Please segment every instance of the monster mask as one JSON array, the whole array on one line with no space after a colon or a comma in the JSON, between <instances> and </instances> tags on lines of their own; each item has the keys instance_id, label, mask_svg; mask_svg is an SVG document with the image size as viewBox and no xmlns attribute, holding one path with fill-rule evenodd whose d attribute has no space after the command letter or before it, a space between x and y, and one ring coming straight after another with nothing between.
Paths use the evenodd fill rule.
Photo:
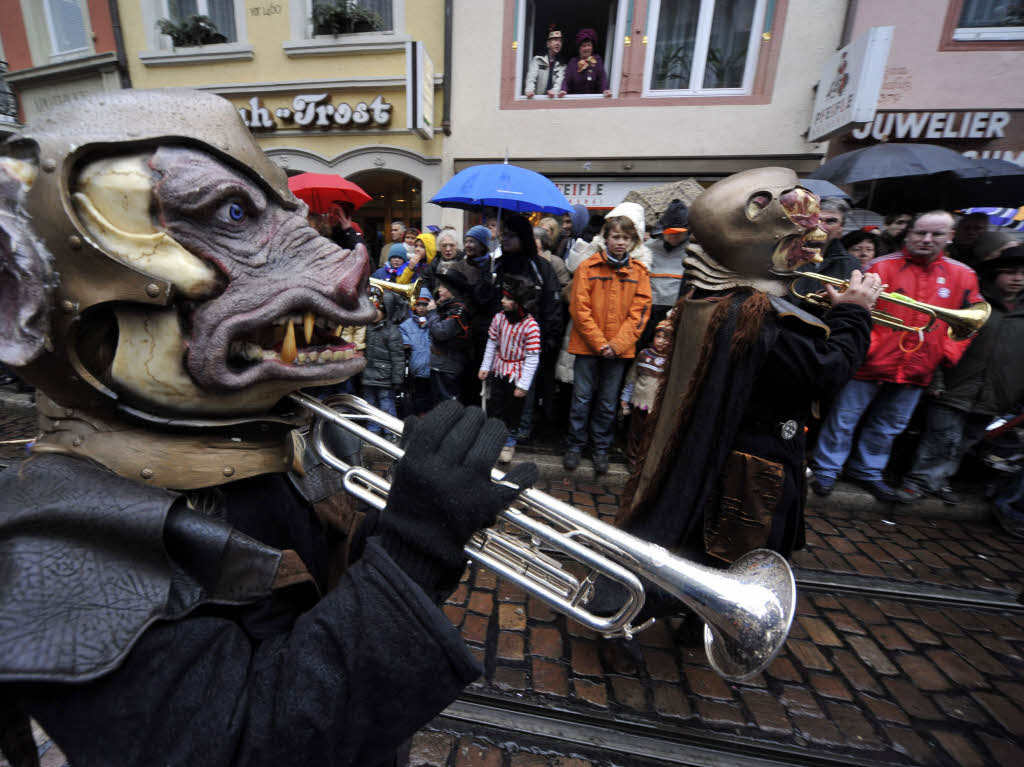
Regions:
<instances>
[{"instance_id":1,"label":"monster mask","mask_svg":"<svg viewBox=\"0 0 1024 767\"><path fill-rule=\"evenodd\" d=\"M706 268L694 270L728 274L732 277L757 281L769 277L774 272L792 271L809 262L821 262L820 250L827 236L818 226L819 201L816 195L800 186L796 174L789 169L768 167L741 172L715 183L696 199L690 209L689 226L700 245Z\"/></svg>"},{"instance_id":2,"label":"monster mask","mask_svg":"<svg viewBox=\"0 0 1024 767\"><path fill-rule=\"evenodd\" d=\"M365 248L343 251L306 224L306 207L289 193L284 173L261 152L229 102L209 94L169 89L98 94L49 113L11 139L0 159L0 183L4 190L0 221L0 357L62 406L103 414L119 413L164 423L209 423L266 413L285 395L301 387L338 381L361 371L364 361L341 339L340 328L372 322L373 308L365 296L368 267Z\"/></svg>"}]
</instances>

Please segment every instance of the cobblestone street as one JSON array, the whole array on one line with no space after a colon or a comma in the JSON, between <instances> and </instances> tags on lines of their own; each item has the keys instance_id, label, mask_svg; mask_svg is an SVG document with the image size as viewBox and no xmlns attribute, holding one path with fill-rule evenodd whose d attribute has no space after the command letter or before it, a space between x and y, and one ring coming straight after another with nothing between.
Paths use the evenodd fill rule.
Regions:
<instances>
[{"instance_id":1,"label":"cobblestone street","mask_svg":"<svg viewBox=\"0 0 1024 767\"><path fill-rule=\"evenodd\" d=\"M487 669L456 704L414 737L409 764L436 767L564 767L728 763L765 764L841 764L1000 765L1024 763L1024 710L1024 614L1017 600L1021 590L1024 542L1002 535L992 523L925 516L912 509L811 498L806 549L793 558L798 585L797 615L784 650L765 672L740 685L723 681L708 665L703 650L680 646L675 635L678 619L661 622L636 637L632 651L606 641L486 571L472 566L443 609ZM596 483L578 472L578 479L542 478L538 488L606 520L612 517L619 501L619 482ZM0 412L0 440L19 440L33 435L35 419L26 395L8 395ZM43 765L61 767L64 757L41 731L37 731ZM6 462L25 454L22 444L5 444L1 455Z\"/></svg>"}]
</instances>

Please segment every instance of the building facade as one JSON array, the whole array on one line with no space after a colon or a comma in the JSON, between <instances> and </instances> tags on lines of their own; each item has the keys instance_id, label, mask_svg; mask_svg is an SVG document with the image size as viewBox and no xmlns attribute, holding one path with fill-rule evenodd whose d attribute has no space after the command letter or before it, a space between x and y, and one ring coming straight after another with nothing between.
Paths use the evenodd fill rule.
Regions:
<instances>
[{"instance_id":1,"label":"building facade","mask_svg":"<svg viewBox=\"0 0 1024 767\"><path fill-rule=\"evenodd\" d=\"M290 174L309 171L341 174L362 186L374 198L356 214L370 244L395 218L420 225L438 220L440 211L424 202L441 186L442 134L439 125L443 112L444 0L360 0L360 10L376 15L373 24L330 16L331 0L120 0L128 70L135 88L188 87L220 94L235 105L265 151ZM186 24L196 9L213 20L220 37L197 44Z\"/></svg>"},{"instance_id":2,"label":"building facade","mask_svg":"<svg viewBox=\"0 0 1024 767\"><path fill-rule=\"evenodd\" d=\"M847 0L739 0L727 4L708 0L685 3L651 0L455 0L452 131L444 146L445 170L452 173L475 163L508 160L548 175L576 202L595 208L609 208L621 200L627 190L690 176L705 184L730 173L757 166L784 165L805 173L817 167L828 145L809 143L805 137L813 101L813 90L822 65L841 43ZM532 56L543 51L551 24L563 32L562 62L577 56L576 33L589 27L598 40L592 51L601 56L608 75L610 95L527 96L523 89Z\"/></svg>"},{"instance_id":3,"label":"building facade","mask_svg":"<svg viewBox=\"0 0 1024 767\"><path fill-rule=\"evenodd\" d=\"M116 6L105 0L0 0L0 47L7 66L5 77L6 91L0 94L0 100L6 107L0 115L0 135L6 135L44 110L94 92L117 90L125 86L123 63L118 52L116 25Z\"/></svg>"},{"instance_id":4,"label":"building facade","mask_svg":"<svg viewBox=\"0 0 1024 767\"><path fill-rule=\"evenodd\" d=\"M849 39L855 39L872 26L893 25L894 37L874 122L832 140L830 156L881 141L937 143L972 157L1001 159L1024 165L1024 92L1015 86L1024 67L1024 17L1019 4L982 0L906 0L897 4L881 0L854 0Z\"/></svg>"}]
</instances>

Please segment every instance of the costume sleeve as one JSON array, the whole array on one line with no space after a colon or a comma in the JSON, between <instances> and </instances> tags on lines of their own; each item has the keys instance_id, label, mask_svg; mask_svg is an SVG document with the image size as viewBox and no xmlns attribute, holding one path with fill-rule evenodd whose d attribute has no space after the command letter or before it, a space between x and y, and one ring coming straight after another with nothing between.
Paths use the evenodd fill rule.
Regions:
<instances>
[{"instance_id":1,"label":"costume sleeve","mask_svg":"<svg viewBox=\"0 0 1024 767\"><path fill-rule=\"evenodd\" d=\"M202 615L156 624L145 632L120 668L101 679L82 685L36 685L15 691L25 709L41 723L75 765L181 765L273 767L288 763L332 767L380 764L409 737L455 699L461 689L483 671L452 626L428 598L371 537L360 560L347 570L338 586L294 622L289 632L258 639L244 633L236 621L215 615Z\"/></svg>"},{"instance_id":2,"label":"costume sleeve","mask_svg":"<svg viewBox=\"0 0 1024 767\"><path fill-rule=\"evenodd\" d=\"M523 340L525 356L520 377L515 384L518 389L529 390L539 365L542 337L539 325L531 315L522 321L528 323Z\"/></svg>"},{"instance_id":3,"label":"costume sleeve","mask_svg":"<svg viewBox=\"0 0 1024 767\"><path fill-rule=\"evenodd\" d=\"M609 80L607 72L605 68L603 60L601 56L595 54L596 64L596 68L599 75L600 86L599 90L602 94L605 90L609 90Z\"/></svg>"},{"instance_id":4,"label":"costume sleeve","mask_svg":"<svg viewBox=\"0 0 1024 767\"><path fill-rule=\"evenodd\" d=\"M588 269L580 267L575 273L572 288L570 303L570 315L578 332L595 354L608 342L594 318L592 312L591 288L595 285L600 285L600 281L591 281Z\"/></svg>"},{"instance_id":5,"label":"costume sleeve","mask_svg":"<svg viewBox=\"0 0 1024 767\"><path fill-rule=\"evenodd\" d=\"M516 388L523 390L529 390L536 372L539 366L539 353L533 352L527 352L525 356L520 377L515 383Z\"/></svg>"},{"instance_id":6,"label":"costume sleeve","mask_svg":"<svg viewBox=\"0 0 1024 767\"><path fill-rule=\"evenodd\" d=\"M870 313L862 307L849 304L839 304L828 310L823 319L831 330L828 339L787 329L781 331L773 353L773 359L778 368L774 380L787 382L792 388L807 391L810 399L832 395L846 383L864 360L870 343L872 323Z\"/></svg>"},{"instance_id":7,"label":"costume sleeve","mask_svg":"<svg viewBox=\"0 0 1024 767\"><path fill-rule=\"evenodd\" d=\"M627 317L609 343L617 355L621 356L626 352L632 350L643 331L648 319L651 308L652 298L649 275L647 269L638 265L638 284L632 299Z\"/></svg>"}]
</instances>

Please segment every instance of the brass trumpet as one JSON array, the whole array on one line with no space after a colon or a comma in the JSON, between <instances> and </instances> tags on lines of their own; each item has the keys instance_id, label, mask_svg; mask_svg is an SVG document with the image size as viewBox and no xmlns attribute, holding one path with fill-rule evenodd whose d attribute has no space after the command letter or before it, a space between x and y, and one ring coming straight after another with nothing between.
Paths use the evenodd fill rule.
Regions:
<instances>
[{"instance_id":1,"label":"brass trumpet","mask_svg":"<svg viewBox=\"0 0 1024 767\"><path fill-rule=\"evenodd\" d=\"M710 664L724 678L740 681L760 672L772 661L785 642L795 611L796 590L793 574L786 560L774 551L755 550L742 557L727 571L697 565L676 556L660 546L628 534L535 489L525 489L513 506L501 513L499 526L476 533L465 548L466 556L515 583L556 610L603 635L629 637L653 623L632 624L645 602L641 576L655 583L698 614L705 621L704 644ZM398 435L404 423L352 395L336 395L324 402L297 392L289 398L316 416L312 432L312 447L325 464L344 473L343 484L348 492L379 510L385 507L390 484L367 468L351 466L329 451L322 430L326 422L338 425L397 460L404 452L385 438L362 427L359 422L373 422ZM584 609L600 574L623 586L628 596L612 617L599 616ZM589 568L582 580L566 570L559 560L541 551L544 545ZM504 474L492 469L491 481L504 482ZM499 529L504 526L522 531L518 536Z\"/></svg>"},{"instance_id":2,"label":"brass trumpet","mask_svg":"<svg viewBox=\"0 0 1024 767\"><path fill-rule=\"evenodd\" d=\"M872 319L877 323L885 326L920 334L930 331L937 319L947 323L949 337L956 341L966 340L978 332L988 319L991 313L991 307L986 301L978 302L959 310L930 305L899 293L882 292L877 298L908 307L929 316L927 323L919 326L909 326L890 313L871 310ZM789 287L791 293L796 297L817 305L826 307L830 305L828 299L813 293L800 293L796 288L796 280L800 278L808 278L845 289L850 281L815 273L797 271L777 274L793 279Z\"/></svg>"},{"instance_id":3,"label":"brass trumpet","mask_svg":"<svg viewBox=\"0 0 1024 767\"><path fill-rule=\"evenodd\" d=\"M400 284L374 278L369 278L370 284L380 289L396 293L404 297L411 308L415 306L422 280L418 278L414 282L407 284Z\"/></svg>"}]
</instances>

